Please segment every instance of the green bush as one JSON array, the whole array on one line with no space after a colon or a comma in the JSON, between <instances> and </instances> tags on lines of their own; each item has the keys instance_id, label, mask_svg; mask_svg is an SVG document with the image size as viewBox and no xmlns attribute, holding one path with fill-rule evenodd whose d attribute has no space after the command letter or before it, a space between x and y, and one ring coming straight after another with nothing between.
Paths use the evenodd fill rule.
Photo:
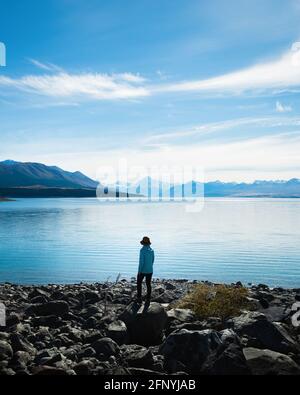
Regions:
<instances>
[{"instance_id":1,"label":"green bush","mask_svg":"<svg viewBox=\"0 0 300 395\"><path fill-rule=\"evenodd\" d=\"M194 311L198 318L203 319L210 317L217 317L225 320L231 317L239 315L242 309L248 308L249 304L247 299L248 291L245 287L241 287L222 285L217 285L197 284L188 295L185 296L179 303L178 307L183 308L188 308Z\"/></svg>"}]
</instances>

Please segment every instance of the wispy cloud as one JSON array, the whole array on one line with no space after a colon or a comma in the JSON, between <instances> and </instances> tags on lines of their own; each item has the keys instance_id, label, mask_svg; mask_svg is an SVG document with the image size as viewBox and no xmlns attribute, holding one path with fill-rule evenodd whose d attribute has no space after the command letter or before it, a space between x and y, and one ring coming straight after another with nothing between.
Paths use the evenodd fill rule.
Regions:
<instances>
[{"instance_id":1,"label":"wispy cloud","mask_svg":"<svg viewBox=\"0 0 300 395\"><path fill-rule=\"evenodd\" d=\"M38 68L45 71L58 72L62 72L63 70L62 68L52 63L48 63L41 62L37 60L32 58L31 58L26 59L32 64Z\"/></svg>"},{"instance_id":2,"label":"wispy cloud","mask_svg":"<svg viewBox=\"0 0 300 395\"><path fill-rule=\"evenodd\" d=\"M187 93L198 92L217 95L258 94L269 92L273 94L285 91L298 91L300 87L300 43L295 43L292 48L278 59L268 62L257 64L248 68L212 78L199 80L175 82L168 84L161 82L157 84L152 83L139 74L128 73L116 74L83 73L77 74L71 74L50 63L44 63L30 58L30 62L40 69L49 72L45 75L30 75L19 78L0 77L0 86L45 96L60 98L79 98L91 100L103 100L134 99L161 94ZM278 112L289 112L289 107L283 106L279 103L277 107Z\"/></svg>"},{"instance_id":3,"label":"wispy cloud","mask_svg":"<svg viewBox=\"0 0 300 395\"><path fill-rule=\"evenodd\" d=\"M177 131L166 133L155 134L143 140L144 143L154 147L158 146L167 142L169 144L182 144L183 141L189 142L190 138L198 136L199 137L215 133L227 131L239 130L239 137L243 127L259 127L262 131L269 128L300 127L300 117L255 117L253 118L241 118L210 123L194 126L194 127Z\"/></svg>"},{"instance_id":4,"label":"wispy cloud","mask_svg":"<svg viewBox=\"0 0 300 395\"><path fill-rule=\"evenodd\" d=\"M202 92L209 92L221 94L241 94L247 92L285 89L296 88L300 88L300 43L295 43L290 50L279 58L268 62L257 64L248 68L212 78L208 79L190 81L175 83L168 85L159 86L154 89L154 92L191 92L195 91Z\"/></svg>"},{"instance_id":5,"label":"wispy cloud","mask_svg":"<svg viewBox=\"0 0 300 395\"><path fill-rule=\"evenodd\" d=\"M281 102L277 101L276 104L276 110L278 113L282 113L291 112L293 110L291 106L283 105Z\"/></svg>"},{"instance_id":6,"label":"wispy cloud","mask_svg":"<svg viewBox=\"0 0 300 395\"><path fill-rule=\"evenodd\" d=\"M19 79L15 79L7 77L0 77L0 85L9 88L13 88L24 92L52 97L53 98L69 98L103 100L128 99L141 97L149 95L147 91L140 83L144 81L141 76L128 73L120 74L112 74L114 75L92 73L72 74L63 72L53 75L33 75L25 76Z\"/></svg>"}]
</instances>

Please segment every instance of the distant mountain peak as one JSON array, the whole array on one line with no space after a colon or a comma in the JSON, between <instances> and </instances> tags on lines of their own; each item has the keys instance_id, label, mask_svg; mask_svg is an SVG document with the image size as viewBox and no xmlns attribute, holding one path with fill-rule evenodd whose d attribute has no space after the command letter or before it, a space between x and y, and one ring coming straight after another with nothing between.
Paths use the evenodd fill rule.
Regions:
<instances>
[{"instance_id":1,"label":"distant mountain peak","mask_svg":"<svg viewBox=\"0 0 300 395\"><path fill-rule=\"evenodd\" d=\"M0 163L1 164L10 166L8 165L14 165L20 163L13 160L8 159L10 160L5 160L1 162Z\"/></svg>"}]
</instances>

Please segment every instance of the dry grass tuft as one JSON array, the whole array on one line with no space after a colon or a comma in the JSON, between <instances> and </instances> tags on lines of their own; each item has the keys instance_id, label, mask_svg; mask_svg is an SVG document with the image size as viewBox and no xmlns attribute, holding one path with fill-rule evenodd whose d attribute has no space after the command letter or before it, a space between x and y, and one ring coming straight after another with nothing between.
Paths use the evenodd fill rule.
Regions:
<instances>
[{"instance_id":1,"label":"dry grass tuft","mask_svg":"<svg viewBox=\"0 0 300 395\"><path fill-rule=\"evenodd\" d=\"M231 317L239 315L242 309L246 309L250 305L247 299L248 291L245 287L239 287L223 285L216 285L198 284L194 286L190 293L183 298L179 303L178 307L183 308L188 308L194 311L199 318L204 319L210 317L217 317L222 319L223 321Z\"/></svg>"}]
</instances>

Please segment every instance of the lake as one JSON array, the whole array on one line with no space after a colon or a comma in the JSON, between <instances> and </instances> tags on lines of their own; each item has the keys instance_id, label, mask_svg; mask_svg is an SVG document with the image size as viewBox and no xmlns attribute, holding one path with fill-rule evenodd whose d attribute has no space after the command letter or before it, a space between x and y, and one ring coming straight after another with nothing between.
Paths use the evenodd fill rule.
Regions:
<instances>
[{"instance_id":1,"label":"lake","mask_svg":"<svg viewBox=\"0 0 300 395\"><path fill-rule=\"evenodd\" d=\"M259 199L207 198L202 212L187 214L184 203L108 203L100 202L96 199L19 199L14 202L0 202L0 281L27 284L70 283L103 281L109 279L114 280L120 272L122 277L129 278L136 275L141 238L147 234L151 237L156 254L155 277L206 280L221 282L265 283L273 286L300 287L300 199Z\"/></svg>"}]
</instances>

